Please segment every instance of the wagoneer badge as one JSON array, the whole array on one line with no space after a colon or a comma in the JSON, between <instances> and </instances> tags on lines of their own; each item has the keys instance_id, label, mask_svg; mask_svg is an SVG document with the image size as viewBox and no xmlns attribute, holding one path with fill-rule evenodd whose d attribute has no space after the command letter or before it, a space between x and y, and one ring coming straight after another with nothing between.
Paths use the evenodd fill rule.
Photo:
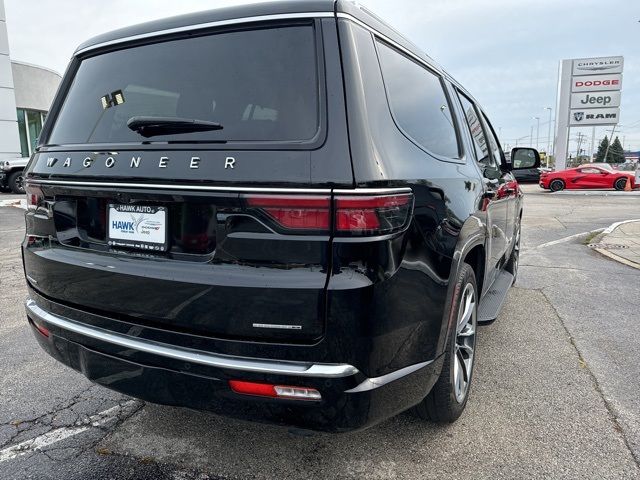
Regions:
<instances>
[{"instance_id":1,"label":"wagoneer badge","mask_svg":"<svg viewBox=\"0 0 640 480\"><path fill-rule=\"evenodd\" d=\"M112 168L116 163L117 152L112 152L105 158L104 163L105 167ZM142 156L132 156L128 164L130 168L139 168L142 161ZM200 166L201 158L196 156L191 156L189 163L189 169L198 169ZM235 157L229 156L225 158L224 169L234 169L236 160ZM171 159L166 156L161 156L157 161L158 168L167 168ZM91 157L87 157L82 160L82 167L89 168L94 164L95 159ZM47 157L46 164L47 167L54 167L58 161L58 158L52 157ZM65 167L71 167L73 159L67 156L62 166Z\"/></svg>"}]
</instances>

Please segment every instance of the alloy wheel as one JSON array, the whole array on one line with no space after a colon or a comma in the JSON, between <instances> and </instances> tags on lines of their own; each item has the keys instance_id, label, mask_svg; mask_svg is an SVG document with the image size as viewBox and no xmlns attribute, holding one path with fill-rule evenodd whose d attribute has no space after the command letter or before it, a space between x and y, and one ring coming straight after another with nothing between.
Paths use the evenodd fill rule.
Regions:
<instances>
[{"instance_id":1,"label":"alloy wheel","mask_svg":"<svg viewBox=\"0 0 640 480\"><path fill-rule=\"evenodd\" d=\"M554 192L562 190L564 187L564 185L562 181L560 180L555 180L551 182L550 186L550 190Z\"/></svg>"},{"instance_id":2,"label":"alloy wheel","mask_svg":"<svg viewBox=\"0 0 640 480\"><path fill-rule=\"evenodd\" d=\"M516 230L516 235L514 247L513 258L513 269L512 273L515 279L517 275L519 264L520 241L521 233L521 229L519 224Z\"/></svg>"},{"instance_id":3,"label":"alloy wheel","mask_svg":"<svg viewBox=\"0 0 640 480\"><path fill-rule=\"evenodd\" d=\"M24 193L24 177L23 175L19 175L16 179L15 181L15 185L18 190L22 193Z\"/></svg>"},{"instance_id":4,"label":"alloy wheel","mask_svg":"<svg viewBox=\"0 0 640 480\"><path fill-rule=\"evenodd\" d=\"M467 394L469 388L473 366L476 335L477 319L477 309L475 288L471 283L467 283L463 291L457 322L455 346L455 356L453 374L454 390L456 399L459 403L463 402Z\"/></svg>"}]
</instances>

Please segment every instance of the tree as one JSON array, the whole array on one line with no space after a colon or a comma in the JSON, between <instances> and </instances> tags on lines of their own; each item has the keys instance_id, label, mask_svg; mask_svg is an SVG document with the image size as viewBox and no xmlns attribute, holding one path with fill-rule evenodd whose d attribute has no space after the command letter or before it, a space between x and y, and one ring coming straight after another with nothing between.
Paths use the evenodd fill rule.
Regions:
<instances>
[{"instance_id":1,"label":"tree","mask_svg":"<svg viewBox=\"0 0 640 480\"><path fill-rule=\"evenodd\" d=\"M596 157L595 161L600 163L605 162L605 153L609 147L609 141L607 136L606 135L600 143L597 150ZM609 154L606 155L609 157Z\"/></svg>"},{"instance_id":2,"label":"tree","mask_svg":"<svg viewBox=\"0 0 640 480\"><path fill-rule=\"evenodd\" d=\"M617 135L615 139L609 148L609 151L607 155L607 163L625 163L624 151L620 141Z\"/></svg>"}]
</instances>

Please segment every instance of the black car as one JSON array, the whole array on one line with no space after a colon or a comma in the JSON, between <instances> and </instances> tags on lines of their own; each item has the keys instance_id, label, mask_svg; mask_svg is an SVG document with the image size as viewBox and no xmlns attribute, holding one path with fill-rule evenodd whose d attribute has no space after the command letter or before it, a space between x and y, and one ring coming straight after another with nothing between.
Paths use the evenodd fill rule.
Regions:
<instances>
[{"instance_id":1,"label":"black car","mask_svg":"<svg viewBox=\"0 0 640 480\"><path fill-rule=\"evenodd\" d=\"M415 406L417 415L436 421L454 422L466 405L473 370L477 323L495 320L517 271L523 198L488 119L472 96L431 60L375 16L349 2L324 0L285 2L230 8L161 20L104 34L82 44L75 52L26 171L27 229L22 249L29 296L26 315L40 345L55 358L101 385L152 402L210 410L226 415L329 431L361 429ZM524 167L537 167L540 157L529 149L515 149L510 155Z\"/></svg>"}]
</instances>

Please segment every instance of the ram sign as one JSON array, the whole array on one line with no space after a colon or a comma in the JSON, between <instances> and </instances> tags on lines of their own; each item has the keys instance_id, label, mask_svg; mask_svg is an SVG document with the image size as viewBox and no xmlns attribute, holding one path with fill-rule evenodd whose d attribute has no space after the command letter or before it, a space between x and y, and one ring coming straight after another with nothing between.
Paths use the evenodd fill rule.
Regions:
<instances>
[{"instance_id":1,"label":"ram sign","mask_svg":"<svg viewBox=\"0 0 640 480\"><path fill-rule=\"evenodd\" d=\"M581 110L579 109L571 110L571 114L569 120L569 125L574 126L614 125L618 123L619 115L619 108L610 108L588 109Z\"/></svg>"}]
</instances>

